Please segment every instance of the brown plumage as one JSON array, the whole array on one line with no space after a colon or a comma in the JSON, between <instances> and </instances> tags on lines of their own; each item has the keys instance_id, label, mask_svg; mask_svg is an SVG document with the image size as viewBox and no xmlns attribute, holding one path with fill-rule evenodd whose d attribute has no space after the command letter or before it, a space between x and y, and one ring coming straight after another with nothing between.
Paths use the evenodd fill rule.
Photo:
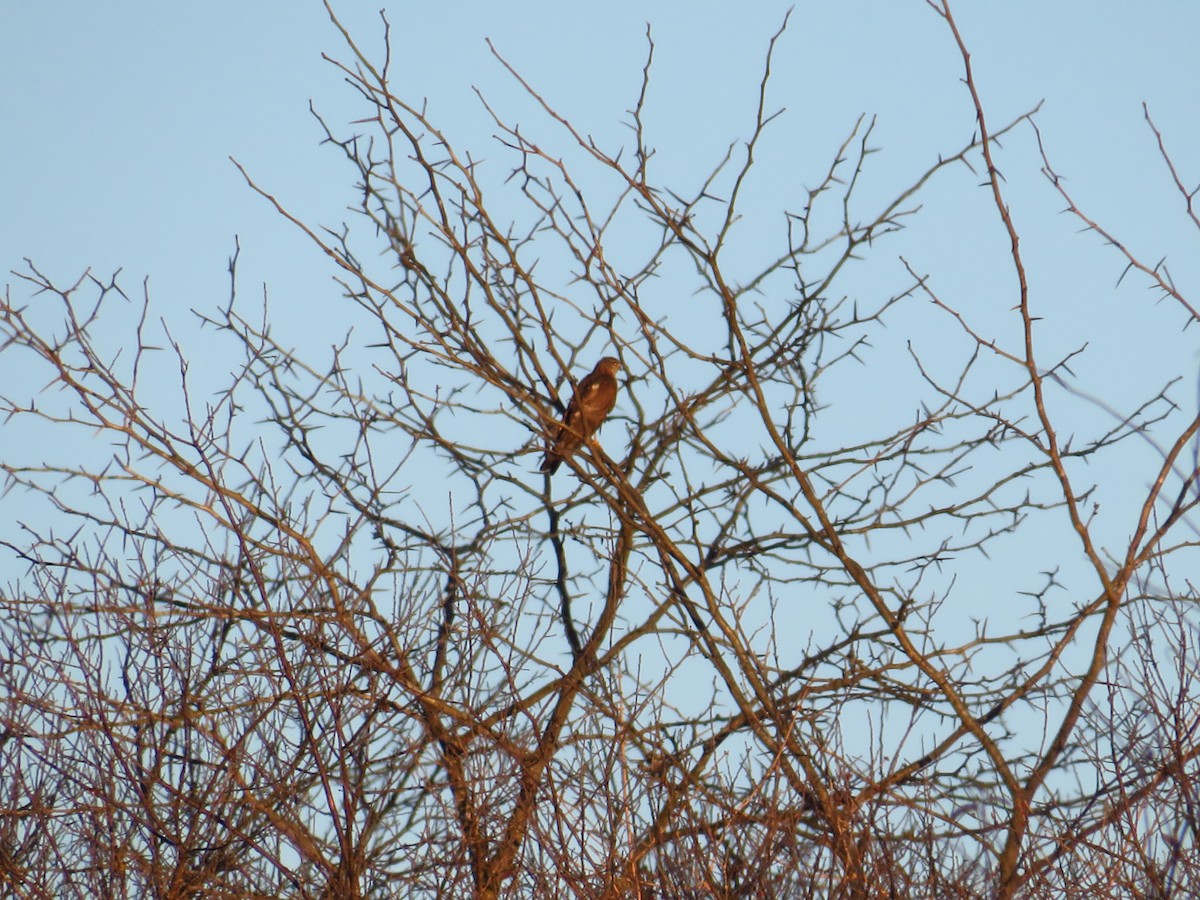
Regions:
<instances>
[{"instance_id":1,"label":"brown plumage","mask_svg":"<svg viewBox=\"0 0 1200 900\"><path fill-rule=\"evenodd\" d=\"M603 357L596 365L593 371L579 382L556 434L541 462L540 471L552 475L564 459L576 451L598 428L615 404L618 388L616 375L620 369L620 362L614 357Z\"/></svg>"}]
</instances>

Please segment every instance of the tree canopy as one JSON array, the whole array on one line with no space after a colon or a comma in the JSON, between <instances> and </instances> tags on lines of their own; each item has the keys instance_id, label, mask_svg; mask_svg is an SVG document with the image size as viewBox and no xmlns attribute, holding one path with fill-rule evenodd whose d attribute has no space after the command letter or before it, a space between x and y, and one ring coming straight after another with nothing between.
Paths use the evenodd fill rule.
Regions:
<instances>
[{"instance_id":1,"label":"tree canopy","mask_svg":"<svg viewBox=\"0 0 1200 900\"><path fill-rule=\"evenodd\" d=\"M4 356L30 374L1 392L7 432L45 436L36 459L3 454L7 504L20 528L4 543L23 571L2 593L0 872L15 896L1157 896L1200 883L1195 849L1197 524L1199 432L1194 355L1096 352L1100 321L1054 305L1055 278L1026 260L1040 225L1025 226L1009 201L1008 173L1035 171L1091 244L1101 243L1149 299L1127 317L1164 340L1199 317L1188 287L1080 204L1040 138L1037 109L994 122L949 3L928 4L961 59L967 135L881 197L873 119L861 116L795 193L758 177L780 108L772 72L790 23L770 38L748 132L697 181L682 186L648 140L655 74L653 33L622 146L592 138L497 52L537 115L520 123L480 92L492 143L463 146L346 30L336 70L358 93L363 115L348 128L320 119L357 204L341 227L310 224L249 167L244 179L339 270L326 304L302 327L333 346L323 356L286 340L291 309L245 296L234 251L228 301L195 312L200 329L181 337L117 277L61 281L31 262L16 272L0 317ZM980 219L978 258L1002 259L1002 283L973 295L918 257L927 203ZM554 478L537 470L582 379L605 356L619 364L617 404L595 437L581 431ZM1199 229L1187 167L1146 112L1184 226ZM1133 385L1167 374L1135 398L1106 393L1125 371Z\"/></svg>"}]
</instances>

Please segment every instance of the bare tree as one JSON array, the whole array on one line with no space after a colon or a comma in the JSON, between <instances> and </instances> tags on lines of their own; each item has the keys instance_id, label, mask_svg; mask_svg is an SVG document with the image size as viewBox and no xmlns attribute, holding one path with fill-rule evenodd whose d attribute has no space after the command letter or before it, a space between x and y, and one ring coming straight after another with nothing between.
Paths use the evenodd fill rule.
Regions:
<instances>
[{"instance_id":1,"label":"bare tree","mask_svg":"<svg viewBox=\"0 0 1200 900\"><path fill-rule=\"evenodd\" d=\"M771 62L784 28L770 40L752 133L688 189L658 180L643 115L653 90L651 41L628 146L605 148L580 132L498 56L544 114L538 141L481 98L510 166L500 174L454 144L344 30L348 60L336 64L368 109L370 133L326 132L351 167L360 203L353 223L335 231L303 223L248 172L246 180L339 266L344 303L320 326L346 329L327 360L306 359L272 334L269 312L240 301L234 253L229 303L200 317L241 361L216 393L186 342L152 325L150 304L91 274L64 285L30 263L4 298L4 353L37 373L39 395L5 394L6 425L47 435L44 459L5 461L7 504L22 503L23 538L7 543L28 573L4 592L0 869L11 896L315 897L458 896L804 897L1163 896L1197 884L1196 519L1200 417L1187 393L1188 365L1130 409L1112 407L1075 373L1089 323L1065 354L1044 347L1019 234L995 154L1003 135L1036 132L1034 111L998 128L988 118L949 4L929 2L962 54L976 137L944 154L883 205L859 199L874 123L861 118L779 229L743 213L760 144L772 137ZM887 297L857 298L844 284L910 225L927 184L963 175L984 183L1005 236L1016 340L992 339L915 259ZM535 471L577 382L605 355L622 363L616 412L552 477ZM1078 207L1043 152L1048 188L1166 302L1155 310L1165 328L1198 318L1183 288ZM1097 479L1118 459L1138 496L1116 526L1096 510ZM919 394L889 417L863 414L854 397L889 392L901 350ZM1193 226L1195 198L1146 113ZM750 230L758 252L754 267L728 249ZM928 343L915 331L932 311L939 331ZM958 341L961 366L930 349ZM1068 399L1094 411L1081 421L1062 412Z\"/></svg>"}]
</instances>

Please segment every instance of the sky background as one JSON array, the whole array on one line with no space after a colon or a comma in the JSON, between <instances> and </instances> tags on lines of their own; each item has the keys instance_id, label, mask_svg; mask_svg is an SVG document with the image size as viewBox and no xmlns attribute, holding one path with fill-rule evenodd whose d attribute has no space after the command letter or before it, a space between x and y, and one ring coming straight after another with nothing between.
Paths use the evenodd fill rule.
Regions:
<instances>
[{"instance_id":1,"label":"sky background","mask_svg":"<svg viewBox=\"0 0 1200 900\"><path fill-rule=\"evenodd\" d=\"M156 301L166 309L203 305L224 292L224 263L240 235L244 272L286 296L325 293L322 264L301 237L247 189L230 155L303 216L336 225L353 196L348 173L308 112L309 99L337 128L366 112L321 54L348 55L320 2L94 3L2 1L0 5L0 107L5 135L0 140L0 259L7 271L27 257L62 279L89 267L105 275L120 267L133 284L148 276ZM398 87L409 98L428 97L434 117L465 144L482 147L491 131L472 86L511 111L526 108L484 42L487 37L582 130L617 142L639 84L648 20L657 43L650 136L679 184L710 168L726 146L748 134L765 45L791 4L653 3L492 3L389 3ZM1194 51L1200 8L1191 3L1011 2L1000 4L961 3L956 11L995 125L1046 101L1040 121L1057 165L1101 218L1127 226L1154 253L1156 221L1180 206L1158 166L1139 105L1145 100L1171 144L1180 154L1200 144L1200 55ZM825 159L859 113L879 116L875 142L888 154L877 178L893 174L897 184L933 155L968 138L972 126L957 53L943 24L921 0L797 3L779 53L773 100L788 111L775 136L782 167L795 158ZM377 3L334 5L369 54L382 47Z\"/></svg>"},{"instance_id":2,"label":"sky background","mask_svg":"<svg viewBox=\"0 0 1200 900\"><path fill-rule=\"evenodd\" d=\"M306 222L337 228L356 199L353 173L323 137L309 104L343 134L368 110L321 54L348 59L346 46L319 2L91 3L0 1L0 261L6 271L23 269L26 257L55 281L71 282L88 269L105 280L118 269L131 296L147 283L156 314L184 336L193 323L189 309L211 309L228 299L227 262L238 239L243 293L269 292L277 332L301 346L329 347L329 309L340 294L331 268L306 238L249 189L230 157ZM582 132L614 149L627 139L627 114L640 88L649 21L656 48L647 118L657 180L688 194L734 143L750 136L766 47L790 3L423 3L390 3L395 91L416 104L427 98L431 116L459 146L507 167L491 140L494 129L473 90L477 88L511 120L553 134L488 49L485 37ZM1037 119L1054 164L1091 215L1108 225L1151 264L1165 256L1184 290L1198 278L1196 239L1142 116L1147 103L1188 185L1200 180L1200 53L1200 4L1094 2L959 2L955 11L993 128L1045 102ZM975 126L958 53L946 26L921 0L797 3L777 51L768 107L786 109L765 145L747 209L773 217L818 178L860 114L877 117L864 196L885 198L971 139ZM1079 368L1090 390L1126 410L1172 372L1197 370L1196 333L1132 277L1117 286L1124 262L1070 218L1042 176L1033 133L1025 128L1006 141L999 159L1032 275L1035 305L1048 321L1047 344L1056 351L1091 342ZM930 187L918 225L855 284L865 297L894 290L902 275L901 253L937 278L937 288L1001 338L1013 338L1011 269L995 215L970 173ZM333 5L366 54L381 59L383 36L377 3ZM4 518L20 519L22 496L12 491L0 499ZM8 433L4 452L29 453L29 435ZM24 375L19 367L0 361L0 376L11 391ZM10 273L4 277L14 302L28 301L26 285ZM752 248L754 231L738 234Z\"/></svg>"}]
</instances>

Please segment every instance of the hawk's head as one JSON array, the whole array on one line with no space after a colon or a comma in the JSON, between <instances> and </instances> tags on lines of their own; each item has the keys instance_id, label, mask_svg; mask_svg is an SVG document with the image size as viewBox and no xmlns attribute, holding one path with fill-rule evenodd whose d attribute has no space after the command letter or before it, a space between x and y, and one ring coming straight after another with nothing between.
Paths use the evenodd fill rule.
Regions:
<instances>
[{"instance_id":1,"label":"hawk's head","mask_svg":"<svg viewBox=\"0 0 1200 900\"><path fill-rule=\"evenodd\" d=\"M605 357L598 360L594 372L610 376L615 376L620 370L620 362L617 358L611 357Z\"/></svg>"}]
</instances>

